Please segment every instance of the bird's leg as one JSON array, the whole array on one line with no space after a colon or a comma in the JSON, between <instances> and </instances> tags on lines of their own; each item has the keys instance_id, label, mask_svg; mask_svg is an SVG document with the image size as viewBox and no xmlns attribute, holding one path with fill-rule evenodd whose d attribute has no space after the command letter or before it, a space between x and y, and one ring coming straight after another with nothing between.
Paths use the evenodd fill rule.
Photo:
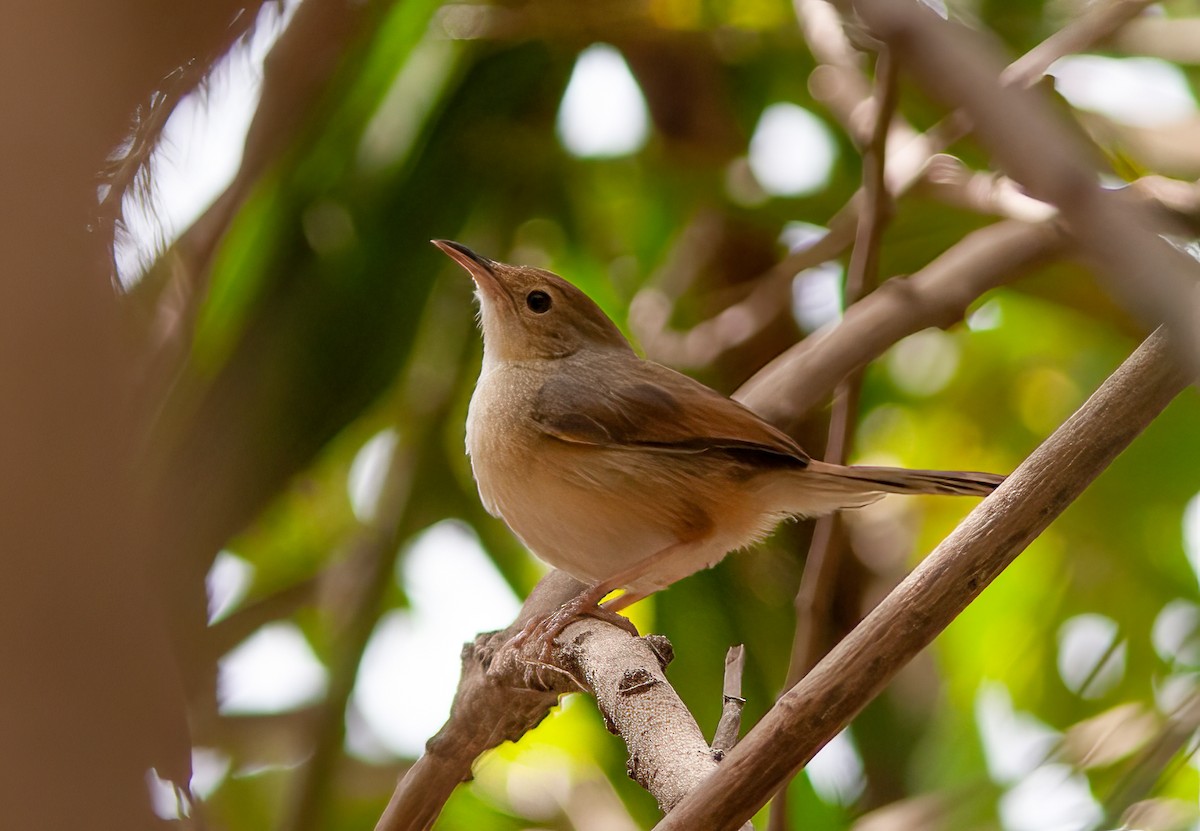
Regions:
<instances>
[{"instance_id":1,"label":"bird's leg","mask_svg":"<svg viewBox=\"0 0 1200 831\"><path fill-rule=\"evenodd\" d=\"M614 612L618 612L649 596L654 592L644 591L636 592L626 589L622 594L599 605L603 609Z\"/></svg>"},{"instance_id":2,"label":"bird's leg","mask_svg":"<svg viewBox=\"0 0 1200 831\"><path fill-rule=\"evenodd\" d=\"M694 545L694 541L676 542L643 559L616 575L593 585L565 603L552 613L531 619L508 643L517 649L533 638L542 642L542 660L548 660L556 637L570 624L584 615L606 621L629 631L636 636L639 634L633 624L617 612L648 595L650 592L628 592L602 605L600 601L611 592L634 583L654 571L666 561Z\"/></svg>"},{"instance_id":3,"label":"bird's leg","mask_svg":"<svg viewBox=\"0 0 1200 831\"><path fill-rule=\"evenodd\" d=\"M619 586L613 586L606 580L585 589L552 612L532 618L509 642L509 646L520 649L528 641L533 640L541 642L540 660L549 661L554 639L569 625L583 616L594 617L629 631L635 636L640 635L632 623L607 605L600 605L599 601Z\"/></svg>"}]
</instances>

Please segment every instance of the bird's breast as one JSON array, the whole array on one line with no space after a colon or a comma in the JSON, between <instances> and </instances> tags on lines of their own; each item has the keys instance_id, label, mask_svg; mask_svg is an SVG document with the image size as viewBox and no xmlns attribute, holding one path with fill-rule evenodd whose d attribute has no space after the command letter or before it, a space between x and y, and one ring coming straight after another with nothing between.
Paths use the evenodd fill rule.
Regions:
<instances>
[{"instance_id":1,"label":"bird's breast","mask_svg":"<svg viewBox=\"0 0 1200 831\"><path fill-rule=\"evenodd\" d=\"M583 580L602 580L684 537L703 535L712 523L708 515L677 482L666 481L672 463L666 459L656 460L653 455L567 442L544 433L530 415L542 378L509 366L483 373L468 412L467 447L483 504L490 513L501 518L540 559Z\"/></svg>"},{"instance_id":2,"label":"bird's breast","mask_svg":"<svg viewBox=\"0 0 1200 831\"><path fill-rule=\"evenodd\" d=\"M491 368L485 364L469 404L466 428L466 447L485 508L495 516L503 516L499 506L505 493L528 465L531 454L536 451L529 414L537 386L537 378L526 372L513 369L503 364Z\"/></svg>"},{"instance_id":3,"label":"bird's breast","mask_svg":"<svg viewBox=\"0 0 1200 831\"><path fill-rule=\"evenodd\" d=\"M760 498L755 483L746 480L744 467L719 453L672 453L655 450L604 446L564 440L545 433L532 417L534 401L546 376L518 366L503 365L482 374L468 412L467 445L483 504L492 515L500 517L538 558L585 581L602 581L671 546L685 544L688 556L671 566L673 572L653 575L647 584L665 585L719 560L728 551L759 539L780 518Z\"/></svg>"}]
</instances>

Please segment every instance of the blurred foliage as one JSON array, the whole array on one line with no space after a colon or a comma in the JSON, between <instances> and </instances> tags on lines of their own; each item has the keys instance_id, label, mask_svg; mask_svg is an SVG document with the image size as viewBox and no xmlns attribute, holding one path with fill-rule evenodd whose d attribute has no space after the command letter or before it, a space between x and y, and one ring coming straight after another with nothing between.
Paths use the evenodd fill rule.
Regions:
<instances>
[{"instance_id":1,"label":"blurred foliage","mask_svg":"<svg viewBox=\"0 0 1200 831\"><path fill-rule=\"evenodd\" d=\"M825 224L859 187L860 159L850 139L805 84L814 66L789 3L679 0L571 5L537 1L488 5L375 4L363 35L349 47L313 122L274 163L235 217L215 260L183 376L171 401L172 424L202 425L231 439L215 446L182 429L173 452L194 460L198 496L221 470L240 481L227 549L254 567L247 594L219 626L246 637L269 619L294 619L331 672L345 665L347 619L374 623L415 601L403 562L413 536L447 518L465 522L518 597L543 573L501 525L480 509L463 452L463 418L480 357L467 278L428 244L429 238L457 238L496 259L544 264L580 284L629 332L629 304L648 288L675 298L671 328L686 329L739 299L784 251L779 235L788 221ZM1190 390L857 720L850 734L860 764L843 767L841 791L802 773L790 788L793 828L847 829L874 810L882 828L1028 828L999 809L1025 776L1052 762L1081 772L1101 814L1082 813L1062 828L1114 827L1132 802L1161 799L1180 821L1147 827L1195 827L1200 788L1189 737L1164 755L1152 752L1200 671L1200 595L1183 545L1183 510L1200 488L1200 399ZM868 369L856 456L916 466L1008 471L1080 404L1136 345L1138 329L1076 266L1057 262L981 298L968 325L902 345ZM635 620L672 638L677 657L668 674L708 735L719 717L722 659L729 644L747 644L746 727L771 707L786 673L795 619L793 603L810 531L799 524L634 608ZM652 800L626 777L624 751L586 700L574 700L522 741L489 754L444 810L438 829L649 828L658 815ZM229 771L208 793L204 810L213 827L236 831L279 826L305 785L300 771L320 729L309 719L264 715L254 733L246 719L212 713L197 737L229 758ZM842 569L834 627L844 632L970 510L968 500L886 500L849 519L856 560ZM616 159L576 159L555 132L559 106L581 49L599 41L621 49L647 98L652 127L644 148ZM838 154L827 185L803 197L748 196L739 187L750 137L765 106L782 100L807 108L835 131ZM993 220L918 192L901 197L883 242L883 276L917 271L971 230ZM382 561L365 570L359 548L372 546L380 521L352 506L347 480L366 443L385 430L395 431L398 459L413 466ZM390 793L390 775L350 782L354 765L399 769L375 739L375 753L339 753L320 812L293 827L363 828L381 813ZM1073 18L1073 3L1029 1L953 3L952 14L995 32L1014 55L1028 49ZM802 334L785 304L771 322L696 374L727 391ZM984 712L1042 725L1041 755L1000 773L980 730ZM1064 624L1085 614L1111 622L1112 643L1067 656ZM1113 712L1142 715L1118 720L1082 754L1065 738L1087 720ZM899 112L920 129L943 113L905 83ZM1115 663L1073 688L1061 667L1088 658ZM922 822L883 824L884 810L935 804ZM1118 142L1107 148L1127 172L1157 169ZM817 412L800 433L809 450L819 452L827 414ZM383 575L386 585L360 596L346 592L363 573ZM968 163L987 166L968 137L951 149ZM714 231L699 251L685 230L704 219ZM471 584L473 573L442 573L441 580ZM1194 4L1180 4L1167 14L1195 14Z\"/></svg>"}]
</instances>

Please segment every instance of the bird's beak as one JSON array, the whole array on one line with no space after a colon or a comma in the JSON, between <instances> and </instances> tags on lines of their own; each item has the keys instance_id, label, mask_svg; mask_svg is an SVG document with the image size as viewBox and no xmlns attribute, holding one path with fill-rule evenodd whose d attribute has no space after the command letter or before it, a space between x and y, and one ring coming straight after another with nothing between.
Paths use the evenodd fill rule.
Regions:
<instances>
[{"instance_id":1,"label":"bird's beak","mask_svg":"<svg viewBox=\"0 0 1200 831\"><path fill-rule=\"evenodd\" d=\"M496 272L497 263L474 252L462 244L447 240L432 240L431 242L465 269L471 276L482 293L496 299L508 296L506 291Z\"/></svg>"}]
</instances>

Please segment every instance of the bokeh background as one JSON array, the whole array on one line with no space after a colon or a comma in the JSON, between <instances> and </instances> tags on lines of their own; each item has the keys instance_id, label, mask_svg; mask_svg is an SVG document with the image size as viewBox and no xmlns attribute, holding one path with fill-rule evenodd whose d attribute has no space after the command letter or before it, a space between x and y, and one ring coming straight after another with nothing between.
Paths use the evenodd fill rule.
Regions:
<instances>
[{"instance_id":1,"label":"bokeh background","mask_svg":"<svg viewBox=\"0 0 1200 831\"><path fill-rule=\"evenodd\" d=\"M396 781L448 715L463 641L508 624L544 569L479 505L463 448L464 415L481 356L470 280L427 242L451 237L494 259L549 267L587 290L647 354L729 393L783 348L840 319L847 245L821 265L779 277L771 267L822 238L861 183L861 155L817 70L820 44L799 25L808 4L778 0L602 2L281 2L246 8L223 47L158 79L101 186L100 231L114 235L112 272L149 417L129 425L155 592L167 612L191 729L194 807L157 772L147 779L159 817L219 830L370 828ZM1200 829L1200 770L1195 759L1200 641L1200 398L1190 389L791 785L787 811L793 829ZM963 324L909 336L868 368L863 383L853 461L1007 472L1073 412L1147 332L1065 254L1017 275L973 304ZM1056 60L1043 86L1097 147L1105 182L1116 187L1152 173L1191 183L1200 175L1200 6L1183 0L1156 5L1088 52ZM668 675L708 735L717 724L725 649L746 644L746 724L753 724L782 690L796 623L793 603L812 529L799 523L634 607L638 627L668 635L676 650ZM523 740L485 755L445 808L438 829L636 829L653 825L658 808L625 774L625 751L587 699L574 695ZM851 553L839 572L828 623L833 637L847 630L966 514L973 500L889 498L846 519ZM1003 213L918 180L897 199L881 248L881 276L912 273ZM1079 17L1086 5L1069 0L950 3L937 11L989 32L1015 57ZM946 115L900 68L899 119L920 132ZM812 454L824 448L828 408L812 414L796 433ZM988 160L967 135L946 148L968 170L988 173ZM870 50L856 59L870 78Z\"/></svg>"}]
</instances>

